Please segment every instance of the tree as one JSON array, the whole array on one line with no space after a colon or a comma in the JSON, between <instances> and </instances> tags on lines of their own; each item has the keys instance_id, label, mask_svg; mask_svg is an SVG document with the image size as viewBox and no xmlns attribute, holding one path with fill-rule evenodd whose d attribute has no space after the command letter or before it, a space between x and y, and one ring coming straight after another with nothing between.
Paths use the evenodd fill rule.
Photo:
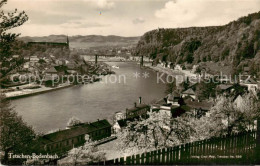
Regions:
<instances>
[{"instance_id":1,"label":"tree","mask_svg":"<svg viewBox=\"0 0 260 166\"><path fill-rule=\"evenodd\" d=\"M254 122L259 116L259 101L251 94L247 94L243 96L242 95L241 100L237 100L233 103L233 97L229 97L219 96L218 97L214 106L210 110L207 114L199 119L195 118L190 119L191 124L194 128L195 132L191 139L196 141L197 140L201 140L208 139L213 137L217 137L228 134L229 135L234 132L244 132L250 130L254 127Z\"/></svg>"},{"instance_id":2,"label":"tree","mask_svg":"<svg viewBox=\"0 0 260 166\"><path fill-rule=\"evenodd\" d=\"M21 164L21 160L13 160L9 158L8 157L8 153L20 154L21 153L26 154L30 154L32 153L33 143L36 137L36 135L33 130L32 127L28 126L22 119L20 116L18 116L11 106L10 102L7 100L3 94L0 94L0 149L4 152L4 156L1 160L2 163L7 164L13 163L17 164Z\"/></svg>"},{"instance_id":3,"label":"tree","mask_svg":"<svg viewBox=\"0 0 260 166\"><path fill-rule=\"evenodd\" d=\"M241 126L240 129L246 130L250 130L255 127L253 126L255 125L254 122L257 118L258 117L260 112L259 111L259 102L257 97L252 93L247 93L249 94L245 94L240 98L243 100L237 100L234 104L235 109L239 112L240 112L242 117L240 122ZM243 121L243 124L241 124L242 123Z\"/></svg>"},{"instance_id":4,"label":"tree","mask_svg":"<svg viewBox=\"0 0 260 166\"><path fill-rule=\"evenodd\" d=\"M90 139L89 135L86 135L85 138L86 141L84 145L77 148L73 148L73 149L69 151L67 157L63 159L58 161L58 165L84 165L102 161L105 161L105 153L101 151L100 152L96 146L95 147L95 142L94 142Z\"/></svg>"},{"instance_id":5,"label":"tree","mask_svg":"<svg viewBox=\"0 0 260 166\"><path fill-rule=\"evenodd\" d=\"M145 119L136 120L132 122L129 122L126 128L117 134L118 140L118 148L124 152L132 153L148 151L167 147L171 147L183 143L189 142L190 135L193 131L187 118L180 117L173 119L168 114L161 112L149 112L148 114L149 118Z\"/></svg>"},{"instance_id":6,"label":"tree","mask_svg":"<svg viewBox=\"0 0 260 166\"><path fill-rule=\"evenodd\" d=\"M215 105L211 109L209 112L210 115L208 120L213 123L215 127L222 126L222 129L219 129L219 132L223 134L227 134L229 135L233 132L242 132L247 131L251 129L254 123L254 119L256 121L259 110L259 102L253 95L249 93L241 97L241 100L237 100L233 103L233 97L228 97L220 96L218 97Z\"/></svg>"},{"instance_id":7,"label":"tree","mask_svg":"<svg viewBox=\"0 0 260 166\"><path fill-rule=\"evenodd\" d=\"M233 85L232 89L234 89L228 94L231 96L236 96L246 94L248 90L247 91L247 87L243 86L242 86L238 83L237 83Z\"/></svg>"},{"instance_id":8,"label":"tree","mask_svg":"<svg viewBox=\"0 0 260 166\"><path fill-rule=\"evenodd\" d=\"M223 126L224 130L226 130L225 132L229 135L231 134L232 130L236 123L239 118L239 112L236 111L233 104L232 99L233 98L229 98L222 96L221 96L217 98L217 101L214 107L211 108L210 113L210 118L211 120L216 122L218 126Z\"/></svg>"},{"instance_id":9,"label":"tree","mask_svg":"<svg viewBox=\"0 0 260 166\"><path fill-rule=\"evenodd\" d=\"M3 62L8 60L9 57L10 59L11 53L11 49L19 34L16 34L7 32L7 30L20 26L25 22L28 20L28 16L26 15L24 11L19 13L16 8L14 12L10 12L6 13L2 10L3 5L7 3L7 0L0 0L0 61ZM5 70L1 69L0 80L1 80L4 78L13 70L18 66L19 66L23 63L22 60L21 60L14 63L6 69Z\"/></svg>"},{"instance_id":10,"label":"tree","mask_svg":"<svg viewBox=\"0 0 260 166\"><path fill-rule=\"evenodd\" d=\"M198 97L198 98L203 100L204 99L208 99L210 97L215 97L216 95L216 89L217 83L216 83L211 79L206 79L208 80L204 80L198 83L196 87L196 94Z\"/></svg>"},{"instance_id":11,"label":"tree","mask_svg":"<svg viewBox=\"0 0 260 166\"><path fill-rule=\"evenodd\" d=\"M187 63L191 64L193 62L194 58L192 53L188 53L188 54L186 58Z\"/></svg>"},{"instance_id":12,"label":"tree","mask_svg":"<svg viewBox=\"0 0 260 166\"><path fill-rule=\"evenodd\" d=\"M67 124L68 127L75 126L82 124L82 121L79 119L73 116L74 117L70 118Z\"/></svg>"}]
</instances>

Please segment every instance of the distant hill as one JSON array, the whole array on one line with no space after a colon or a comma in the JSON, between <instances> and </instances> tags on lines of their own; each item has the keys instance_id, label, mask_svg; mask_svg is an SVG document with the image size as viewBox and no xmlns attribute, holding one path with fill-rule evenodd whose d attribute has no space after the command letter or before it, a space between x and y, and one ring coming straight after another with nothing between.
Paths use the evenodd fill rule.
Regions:
<instances>
[{"instance_id":1,"label":"distant hill","mask_svg":"<svg viewBox=\"0 0 260 166\"><path fill-rule=\"evenodd\" d=\"M239 19L223 26L205 27L178 28L174 29L164 29L162 28L153 30L148 32L143 35L137 45L135 54L140 56L143 55L151 57L157 61L161 60L175 63L176 64L204 64L205 66L212 67L212 63L220 65L218 68L215 64L213 70L220 70L225 68L225 71L229 71L233 74L236 74L242 71L245 66L250 67L250 74L256 75L260 76L260 11Z\"/></svg>"},{"instance_id":2,"label":"distant hill","mask_svg":"<svg viewBox=\"0 0 260 166\"><path fill-rule=\"evenodd\" d=\"M125 46L125 47L129 46L133 46L135 47L138 42L140 38L141 37L127 37L115 36L111 35L109 36L93 35L83 36L77 35L79 36L69 36L70 46L70 47L75 48L82 48L101 47L121 47ZM30 36L20 37L19 40L26 42L66 42L68 36L64 35L49 35L51 36L35 37L28 37Z\"/></svg>"}]
</instances>

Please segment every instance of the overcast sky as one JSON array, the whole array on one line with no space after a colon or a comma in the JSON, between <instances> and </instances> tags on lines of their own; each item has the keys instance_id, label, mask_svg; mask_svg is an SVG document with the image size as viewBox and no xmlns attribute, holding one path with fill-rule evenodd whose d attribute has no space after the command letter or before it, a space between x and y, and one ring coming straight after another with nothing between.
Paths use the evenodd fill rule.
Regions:
<instances>
[{"instance_id":1,"label":"overcast sky","mask_svg":"<svg viewBox=\"0 0 260 166\"><path fill-rule=\"evenodd\" d=\"M29 20L22 26L12 31L21 33L21 36L44 36L53 34L78 35L90 35L94 34L99 35L139 36L144 34L145 32L159 27L163 28L189 27L192 26L202 26L223 25L240 17L251 13L260 11L260 0L9 0L8 3L4 7L5 12L16 8L20 11L24 10L29 17Z\"/></svg>"}]
</instances>

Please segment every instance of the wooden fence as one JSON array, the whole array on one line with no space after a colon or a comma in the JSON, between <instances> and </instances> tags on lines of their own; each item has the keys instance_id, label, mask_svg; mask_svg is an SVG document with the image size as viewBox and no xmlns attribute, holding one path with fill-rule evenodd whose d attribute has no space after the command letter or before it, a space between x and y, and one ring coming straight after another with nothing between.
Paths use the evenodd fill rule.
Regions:
<instances>
[{"instance_id":1,"label":"wooden fence","mask_svg":"<svg viewBox=\"0 0 260 166\"><path fill-rule=\"evenodd\" d=\"M254 164L256 159L255 153L256 141L256 131L248 131L250 132L236 134L229 136L224 136L219 138L215 138L189 143L179 146L167 148L162 149L135 155L120 158L97 163L94 164L99 165L127 165L156 164L212 164Z\"/></svg>"}]
</instances>

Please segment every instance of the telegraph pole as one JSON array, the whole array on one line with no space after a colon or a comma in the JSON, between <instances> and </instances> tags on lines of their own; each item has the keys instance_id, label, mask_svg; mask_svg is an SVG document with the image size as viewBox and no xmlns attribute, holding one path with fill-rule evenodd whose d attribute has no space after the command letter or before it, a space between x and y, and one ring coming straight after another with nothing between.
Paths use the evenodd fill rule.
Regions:
<instances>
[{"instance_id":1,"label":"telegraph pole","mask_svg":"<svg viewBox=\"0 0 260 166\"><path fill-rule=\"evenodd\" d=\"M143 67L143 54L141 57L140 63L140 67Z\"/></svg>"}]
</instances>

